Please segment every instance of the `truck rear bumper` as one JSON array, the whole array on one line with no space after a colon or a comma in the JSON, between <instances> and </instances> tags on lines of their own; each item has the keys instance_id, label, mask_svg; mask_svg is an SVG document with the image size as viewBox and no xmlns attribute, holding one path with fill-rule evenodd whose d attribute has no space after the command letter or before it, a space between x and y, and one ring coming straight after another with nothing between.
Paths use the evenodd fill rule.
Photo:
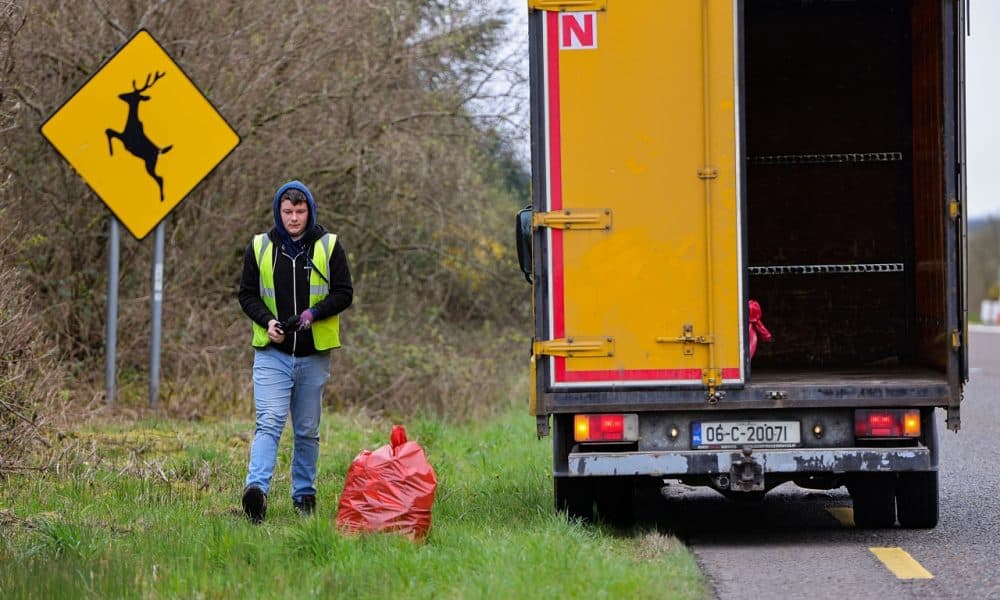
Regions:
<instances>
[{"instance_id":1,"label":"truck rear bumper","mask_svg":"<svg viewBox=\"0 0 1000 600\"><path fill-rule=\"evenodd\" d=\"M569 476L615 476L644 475L665 477L698 474L711 475L726 474L750 461L760 466L763 473L832 473L916 471L933 471L930 449L919 447L880 448L796 449L755 449L748 458L738 450L710 450L609 453L570 453L568 458Z\"/></svg>"}]
</instances>

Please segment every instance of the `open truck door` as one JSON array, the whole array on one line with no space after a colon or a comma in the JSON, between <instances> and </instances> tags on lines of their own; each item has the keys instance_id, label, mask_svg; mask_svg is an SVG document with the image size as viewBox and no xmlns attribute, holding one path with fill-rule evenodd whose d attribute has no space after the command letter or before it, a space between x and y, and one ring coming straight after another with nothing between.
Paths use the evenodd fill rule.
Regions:
<instances>
[{"instance_id":1,"label":"open truck door","mask_svg":"<svg viewBox=\"0 0 1000 600\"><path fill-rule=\"evenodd\" d=\"M548 390L583 388L702 388L713 398L728 386L741 386L745 378L744 301L742 293L740 187L734 3L638 1L616 2L610 11L606 1L531 0L533 125L534 227L536 234L536 290L536 334L533 363L542 375L538 382ZM685 56L686 60L650 60L650 56Z\"/></svg>"}]
</instances>

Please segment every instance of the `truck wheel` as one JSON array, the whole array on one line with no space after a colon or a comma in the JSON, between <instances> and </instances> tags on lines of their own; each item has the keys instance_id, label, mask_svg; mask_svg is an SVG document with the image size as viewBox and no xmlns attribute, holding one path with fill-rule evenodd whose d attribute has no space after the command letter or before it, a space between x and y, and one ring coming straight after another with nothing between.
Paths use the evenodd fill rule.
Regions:
<instances>
[{"instance_id":1,"label":"truck wheel","mask_svg":"<svg viewBox=\"0 0 1000 600\"><path fill-rule=\"evenodd\" d=\"M588 481L575 478L563 477L554 477L553 481L555 500L555 507L557 511L566 513L568 517L579 519L586 522L592 521L594 514L594 497L592 487Z\"/></svg>"},{"instance_id":2,"label":"truck wheel","mask_svg":"<svg viewBox=\"0 0 1000 600\"><path fill-rule=\"evenodd\" d=\"M896 499L900 526L905 528L928 529L936 527L939 515L939 498L938 471L912 472L900 473L896 491Z\"/></svg>"},{"instance_id":3,"label":"truck wheel","mask_svg":"<svg viewBox=\"0 0 1000 600\"><path fill-rule=\"evenodd\" d=\"M868 529L883 528L890 528L894 526L896 519L896 487L895 476L890 474L872 474L856 478L848 487L853 503L854 522L856 527Z\"/></svg>"}]
</instances>

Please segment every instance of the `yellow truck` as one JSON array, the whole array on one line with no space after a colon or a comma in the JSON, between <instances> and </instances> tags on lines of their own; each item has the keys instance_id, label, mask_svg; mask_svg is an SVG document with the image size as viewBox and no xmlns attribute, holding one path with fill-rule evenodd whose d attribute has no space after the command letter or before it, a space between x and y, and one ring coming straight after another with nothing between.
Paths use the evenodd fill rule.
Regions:
<instances>
[{"instance_id":1,"label":"yellow truck","mask_svg":"<svg viewBox=\"0 0 1000 600\"><path fill-rule=\"evenodd\" d=\"M938 459L935 408L943 408L948 429L959 430L959 405L968 376L965 267L964 0L529 0L533 204L517 216L517 242L521 268L532 283L534 328L531 363L531 404L539 436L552 435L555 506L581 518L628 517L638 490L661 487L665 478L713 488L734 498L757 498L784 482L817 489L848 487L857 526L931 528L938 520ZM773 341L760 342L751 361L750 301L758 303Z\"/></svg>"}]
</instances>

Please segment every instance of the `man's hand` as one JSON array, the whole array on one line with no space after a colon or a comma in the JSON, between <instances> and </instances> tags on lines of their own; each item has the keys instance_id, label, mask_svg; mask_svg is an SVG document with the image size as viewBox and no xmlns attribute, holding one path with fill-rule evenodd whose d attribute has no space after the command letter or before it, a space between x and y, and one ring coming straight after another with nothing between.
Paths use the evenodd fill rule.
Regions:
<instances>
[{"instance_id":1,"label":"man's hand","mask_svg":"<svg viewBox=\"0 0 1000 600\"><path fill-rule=\"evenodd\" d=\"M271 343L279 344L283 342L285 338L284 332L282 331L280 322L275 319L271 319L268 324L268 337Z\"/></svg>"},{"instance_id":2,"label":"man's hand","mask_svg":"<svg viewBox=\"0 0 1000 600\"><path fill-rule=\"evenodd\" d=\"M312 323L314 319L314 314L312 309L306 309L300 314L299 318L298 329L301 330L306 330L310 328Z\"/></svg>"}]
</instances>

